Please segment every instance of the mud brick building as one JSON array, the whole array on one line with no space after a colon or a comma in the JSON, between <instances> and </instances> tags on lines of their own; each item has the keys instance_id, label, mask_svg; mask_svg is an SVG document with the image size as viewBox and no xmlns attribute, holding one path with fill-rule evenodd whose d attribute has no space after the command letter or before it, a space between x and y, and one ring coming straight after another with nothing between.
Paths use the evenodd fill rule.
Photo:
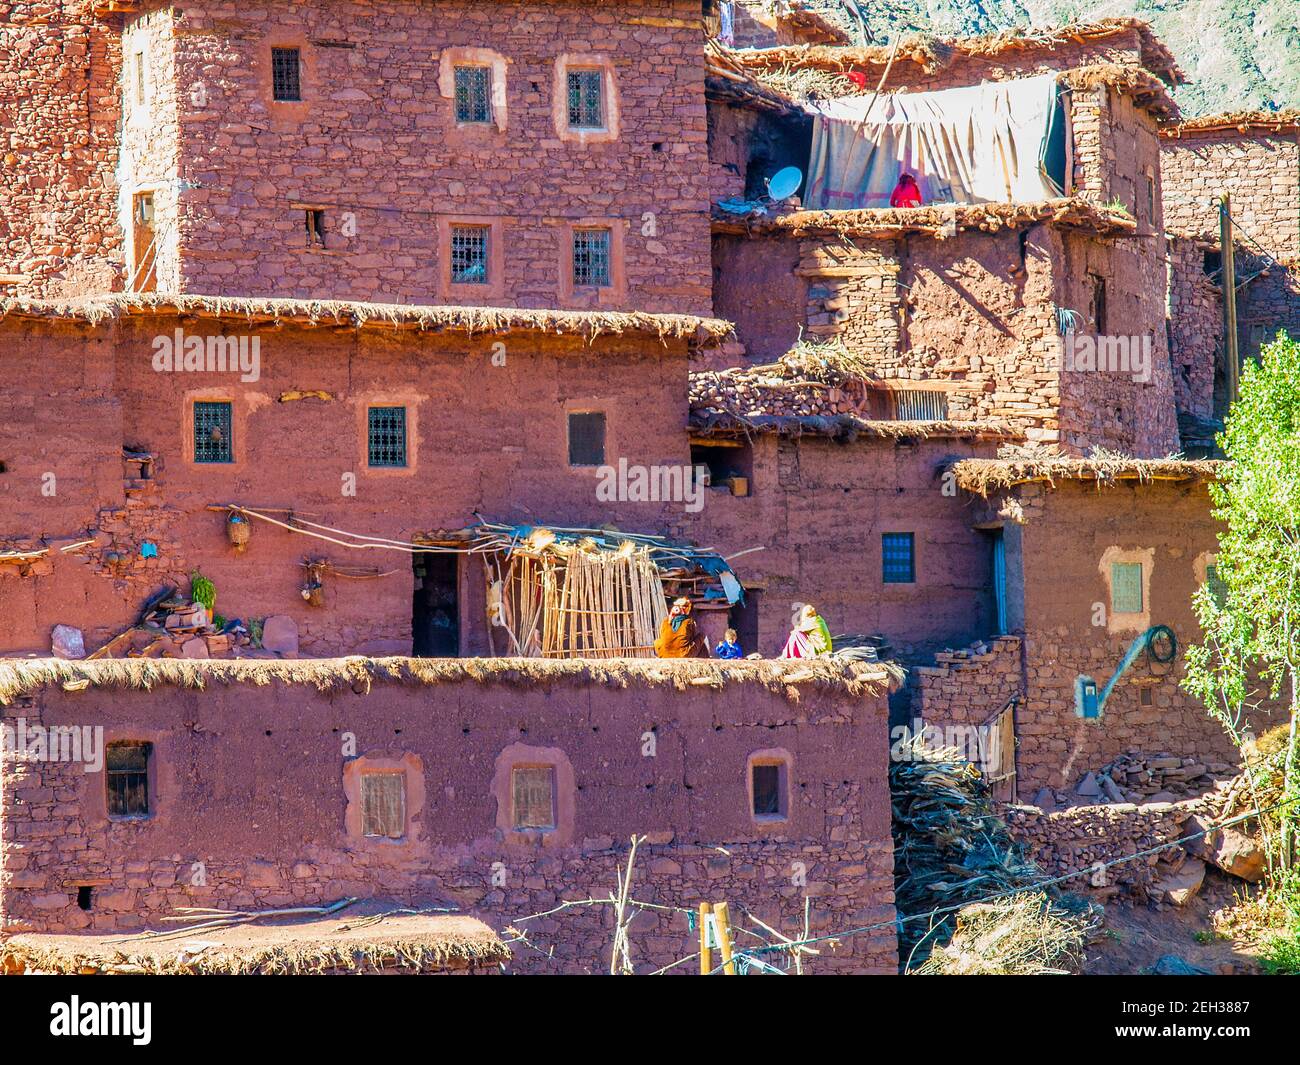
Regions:
<instances>
[{"instance_id":1,"label":"mud brick building","mask_svg":"<svg viewBox=\"0 0 1300 1065\"><path fill-rule=\"evenodd\" d=\"M886 764L884 674L764 664L626 665L601 672L577 663L518 663L478 674L458 663L409 672L395 659L386 663L290 663L259 681L263 663L200 666L218 686L210 692L123 692L95 686L74 696L51 684L15 698L3 716L10 727L101 722L108 745L122 739L149 744L142 775L149 817L106 812L102 776L76 764L6 761L3 815L8 832L27 843L4 851L5 913L9 930L136 929L181 906L268 908L337 897L377 895L426 905L433 899L508 921L608 892L633 832L648 837L638 853L638 897L684 907L679 912L646 912L633 924L640 964L666 967L699 948L683 910L722 895L792 929L801 923L806 895L819 930L884 922L878 933L841 945L819 971L892 972L896 966ZM555 947L554 958L520 946L514 971L600 971L592 943L604 941L608 914L591 907L524 926L538 947ZM752 765L771 766L779 789L777 814L754 816L749 784ZM392 788L391 823L372 829L369 789ZM844 749L863 752L851 768L838 756ZM199 717L194 728L178 724L177 712ZM711 687L677 686L688 677L704 678ZM534 788L521 808L521 781ZM362 754L346 756L350 736ZM237 801L249 817L230 816Z\"/></svg>"},{"instance_id":2,"label":"mud brick building","mask_svg":"<svg viewBox=\"0 0 1300 1065\"><path fill-rule=\"evenodd\" d=\"M1300 281L1296 281L1300 252L1300 116L1293 110L1198 116L1162 129L1161 164L1166 183L1166 217L1171 236L1171 334L1176 376L1189 409L1206 418L1222 414L1225 401L1222 389L1223 363L1222 268L1219 197L1229 195L1235 234L1238 340L1241 359L1257 358L1261 345L1274 340L1279 330L1300 333Z\"/></svg>"},{"instance_id":3,"label":"mud brick building","mask_svg":"<svg viewBox=\"0 0 1300 1065\"><path fill-rule=\"evenodd\" d=\"M386 893L405 901L451 900L499 929L512 918L606 889L636 832L652 901L686 908L722 895L795 928L809 896L819 931L892 920L886 720L1010 729L998 780L1012 795L1062 787L1130 748L1219 757L1223 740L1177 686L1182 667L1143 650L1094 715L1079 701L1080 677L1103 687L1137 641L1168 625L1182 648L1197 639L1189 596L1212 578L1215 531L1204 486L1217 467L1174 457L1215 417L1218 297L1203 199L1216 171L1231 173L1243 230L1267 229L1272 267L1248 281L1243 329L1290 322L1295 131L1284 119L1250 119L1246 132L1182 121L1169 94L1184 75L1143 23L1122 19L1022 36L851 48L847 30L801 4L683 0L393 1L285 5L24 0L5 9L0 54L0 652L11 677L3 719L105 726L159 802L117 821L105 779L63 766L4 763L0 898L5 930L102 932L139 927L193 898L173 855L210 864L204 904L251 906ZM872 92L891 95L1052 81L1059 194L824 210L767 197L769 179L789 165L809 173L815 101ZM618 566L654 554L646 600L558 608L567 632L596 632L611 615L653 625L671 594L690 594L710 643L733 625L747 651L775 658L799 606L813 602L839 638L889 660L869 677L837 663L645 664L649 641L606 643L592 656L516 637L554 590L566 556ZM600 968L595 912L546 919L557 970ZM647 971L691 953L683 912L637 924ZM816 961L823 971L886 971L897 962L885 931ZM1143 370L1071 362L1074 345L1139 342ZM675 492L608 494L612 468L678 473ZM529 563L504 577L473 530ZM215 585L216 603L195 611L196 574Z\"/></svg>"}]
</instances>

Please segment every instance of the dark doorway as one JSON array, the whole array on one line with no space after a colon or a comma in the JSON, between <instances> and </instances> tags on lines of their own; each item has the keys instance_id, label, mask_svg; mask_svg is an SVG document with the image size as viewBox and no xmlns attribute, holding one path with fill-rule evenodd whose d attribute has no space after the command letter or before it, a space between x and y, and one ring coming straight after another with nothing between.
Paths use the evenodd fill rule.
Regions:
<instances>
[{"instance_id":1,"label":"dark doorway","mask_svg":"<svg viewBox=\"0 0 1300 1065\"><path fill-rule=\"evenodd\" d=\"M759 604L762 592L757 589L745 588L745 603L733 605L729 613L729 627L736 629L738 641L745 655L761 651L758 646L759 626Z\"/></svg>"},{"instance_id":2,"label":"dark doorway","mask_svg":"<svg viewBox=\"0 0 1300 1065\"><path fill-rule=\"evenodd\" d=\"M421 553L413 555L415 581L412 624L413 638L413 655L417 657L458 657L459 651L458 554L449 553Z\"/></svg>"}]
</instances>

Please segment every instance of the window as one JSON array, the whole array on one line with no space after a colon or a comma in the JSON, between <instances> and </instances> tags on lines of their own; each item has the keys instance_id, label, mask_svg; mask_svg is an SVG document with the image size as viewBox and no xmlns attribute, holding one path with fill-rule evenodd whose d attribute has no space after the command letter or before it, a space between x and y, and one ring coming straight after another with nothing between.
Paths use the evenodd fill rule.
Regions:
<instances>
[{"instance_id":1,"label":"window","mask_svg":"<svg viewBox=\"0 0 1300 1065\"><path fill-rule=\"evenodd\" d=\"M915 583L914 533L883 533L882 538L882 579L884 583Z\"/></svg>"},{"instance_id":2,"label":"window","mask_svg":"<svg viewBox=\"0 0 1300 1065\"><path fill-rule=\"evenodd\" d=\"M554 829L556 825L554 795L555 771L553 766L515 766L512 771L512 818L515 829Z\"/></svg>"},{"instance_id":3,"label":"window","mask_svg":"<svg viewBox=\"0 0 1300 1065\"><path fill-rule=\"evenodd\" d=\"M1094 332L1098 334L1107 334L1107 324L1106 280L1100 275L1090 275L1093 289L1092 293L1091 314Z\"/></svg>"},{"instance_id":4,"label":"window","mask_svg":"<svg viewBox=\"0 0 1300 1065\"><path fill-rule=\"evenodd\" d=\"M393 772L374 772L361 774L360 784L363 836L394 839L401 838L406 834L406 799L404 774Z\"/></svg>"},{"instance_id":5,"label":"window","mask_svg":"<svg viewBox=\"0 0 1300 1065\"><path fill-rule=\"evenodd\" d=\"M1145 178L1145 185L1147 204L1148 222L1154 226L1156 219L1156 208L1155 181L1152 176L1148 175Z\"/></svg>"},{"instance_id":6,"label":"window","mask_svg":"<svg viewBox=\"0 0 1300 1065\"><path fill-rule=\"evenodd\" d=\"M194 402L193 409L194 435L194 462L220 464L233 462L232 421L232 403L216 401Z\"/></svg>"},{"instance_id":7,"label":"window","mask_svg":"<svg viewBox=\"0 0 1300 1065\"><path fill-rule=\"evenodd\" d=\"M1143 575L1141 563L1114 562L1111 566L1111 607L1113 613L1139 614L1143 612Z\"/></svg>"},{"instance_id":8,"label":"window","mask_svg":"<svg viewBox=\"0 0 1300 1065\"><path fill-rule=\"evenodd\" d=\"M781 767L777 764L755 764L752 768L753 813L755 817L781 816L781 789L780 785Z\"/></svg>"},{"instance_id":9,"label":"window","mask_svg":"<svg viewBox=\"0 0 1300 1065\"><path fill-rule=\"evenodd\" d=\"M945 421L948 416L947 392L940 391L907 389L893 392L893 415L896 420L909 421Z\"/></svg>"},{"instance_id":10,"label":"window","mask_svg":"<svg viewBox=\"0 0 1300 1065\"><path fill-rule=\"evenodd\" d=\"M146 68L144 51L135 53L134 60L135 88L135 101L137 105L144 105L146 97Z\"/></svg>"},{"instance_id":11,"label":"window","mask_svg":"<svg viewBox=\"0 0 1300 1065\"><path fill-rule=\"evenodd\" d=\"M321 209L307 209L305 213L305 226L307 246L325 247L325 211Z\"/></svg>"},{"instance_id":12,"label":"window","mask_svg":"<svg viewBox=\"0 0 1300 1065\"><path fill-rule=\"evenodd\" d=\"M575 229L573 237L572 277L574 286L611 287L611 233L610 229Z\"/></svg>"},{"instance_id":13,"label":"window","mask_svg":"<svg viewBox=\"0 0 1300 1065\"><path fill-rule=\"evenodd\" d=\"M567 71L568 126L575 129L604 129L603 71L599 69L577 69Z\"/></svg>"},{"instance_id":14,"label":"window","mask_svg":"<svg viewBox=\"0 0 1300 1065\"><path fill-rule=\"evenodd\" d=\"M1206 583L1213 601L1218 606L1222 608L1226 601L1228 589L1226 583L1219 577L1216 564L1209 564L1206 568Z\"/></svg>"},{"instance_id":15,"label":"window","mask_svg":"<svg viewBox=\"0 0 1300 1065\"><path fill-rule=\"evenodd\" d=\"M297 48L272 48L272 69L273 99L278 102L301 102L301 51Z\"/></svg>"},{"instance_id":16,"label":"window","mask_svg":"<svg viewBox=\"0 0 1300 1065\"><path fill-rule=\"evenodd\" d=\"M454 68L455 122L467 124L486 124L492 122L491 97L491 67L461 65Z\"/></svg>"},{"instance_id":17,"label":"window","mask_svg":"<svg viewBox=\"0 0 1300 1065\"><path fill-rule=\"evenodd\" d=\"M605 415L600 412L575 412L568 415L568 437L569 465L574 466L599 466L605 463L605 440L606 432Z\"/></svg>"},{"instance_id":18,"label":"window","mask_svg":"<svg viewBox=\"0 0 1300 1065\"><path fill-rule=\"evenodd\" d=\"M145 742L116 742L108 744L106 751L107 811L111 818L147 817L150 813L148 772L153 745Z\"/></svg>"},{"instance_id":19,"label":"window","mask_svg":"<svg viewBox=\"0 0 1300 1065\"><path fill-rule=\"evenodd\" d=\"M746 496L750 494L753 466L752 445L747 441L716 440L708 442L691 442L691 463L697 482L702 478L705 485L712 488L730 491L733 495Z\"/></svg>"},{"instance_id":20,"label":"window","mask_svg":"<svg viewBox=\"0 0 1300 1065\"><path fill-rule=\"evenodd\" d=\"M450 249L451 253L451 279L452 283L486 284L488 280L489 227L453 225L451 229Z\"/></svg>"},{"instance_id":21,"label":"window","mask_svg":"<svg viewBox=\"0 0 1300 1065\"><path fill-rule=\"evenodd\" d=\"M407 463L406 408L398 406L368 408L368 465L372 467L405 467Z\"/></svg>"}]
</instances>

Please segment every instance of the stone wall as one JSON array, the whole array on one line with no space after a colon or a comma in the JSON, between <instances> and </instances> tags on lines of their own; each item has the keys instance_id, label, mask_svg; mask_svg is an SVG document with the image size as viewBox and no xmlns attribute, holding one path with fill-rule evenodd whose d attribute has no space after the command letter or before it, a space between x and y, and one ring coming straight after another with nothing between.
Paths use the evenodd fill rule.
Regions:
<instances>
[{"instance_id":1,"label":"stone wall","mask_svg":"<svg viewBox=\"0 0 1300 1065\"><path fill-rule=\"evenodd\" d=\"M1177 803L1119 804L1075 807L1060 811L1046 812L1033 806L1011 806L1006 809L1006 821L1014 837L1023 845L1027 856L1049 876L1059 876L1078 870L1094 870L1061 886L1063 890L1086 893L1099 888L1111 895L1117 890L1143 898L1160 898L1153 885L1177 870L1189 856L1181 844L1141 858L1135 857L1138 853L1170 843L1192 832L1185 824L1202 810L1202 800L1195 799ZM1099 871L1095 866L1128 857L1134 859Z\"/></svg>"},{"instance_id":2,"label":"stone wall","mask_svg":"<svg viewBox=\"0 0 1300 1065\"><path fill-rule=\"evenodd\" d=\"M117 157L119 47L117 36L91 13L91 0L21 0L6 5L0 32L0 164L6 176L0 187L0 297L12 294L69 295L112 288L121 276L123 255L114 173Z\"/></svg>"},{"instance_id":3,"label":"stone wall","mask_svg":"<svg viewBox=\"0 0 1300 1065\"><path fill-rule=\"evenodd\" d=\"M1281 328L1300 336L1300 131L1232 130L1188 131L1162 139L1161 163L1165 186L1165 209L1168 226L1174 233L1202 239L1212 249L1219 245L1218 197L1229 193L1234 221L1240 232L1237 249L1239 347L1242 358L1256 358L1262 344L1273 341ZM1208 345L1175 315L1175 298L1203 285L1199 255L1174 256L1171 286L1171 312L1176 364L1203 363L1208 357ZM1221 344L1222 325L1214 331ZM1264 255L1277 261L1270 265Z\"/></svg>"},{"instance_id":4,"label":"stone wall","mask_svg":"<svg viewBox=\"0 0 1300 1065\"><path fill-rule=\"evenodd\" d=\"M698 3L681 0L600 6L569 2L500 4L338 0L306 6L250 10L235 3L199 1L177 9L174 38L175 92L150 104L152 121L178 126L180 285L193 292L541 307L568 306L707 312L710 307L707 156L702 22ZM578 134L568 130L562 89L564 63L606 69L615 88L606 109L608 133ZM505 89L486 125L457 125L451 95L452 64L462 56L495 64ZM605 289L568 291L571 229L597 223L614 229L613 284ZM446 229L457 221L493 226L494 278L480 288L450 283ZM303 103L276 103L271 96L269 65L272 46L299 46L304 60ZM325 246L308 246L305 210L325 211Z\"/></svg>"},{"instance_id":5,"label":"stone wall","mask_svg":"<svg viewBox=\"0 0 1300 1065\"><path fill-rule=\"evenodd\" d=\"M926 724L943 728L950 725L983 727L1013 699L1022 696L1024 689L1021 660L1021 639L1014 635L996 637L959 650L936 654L935 665L915 668L909 678L913 683L912 716Z\"/></svg>"},{"instance_id":6,"label":"stone wall","mask_svg":"<svg viewBox=\"0 0 1300 1065\"><path fill-rule=\"evenodd\" d=\"M45 690L4 709L5 725L103 725L105 740L151 741L151 814L141 821L107 817L103 775L78 764L5 759L0 790L0 907L6 931L122 930L153 926L176 906L266 907L323 903L348 895L461 906L500 927L516 918L610 891L632 833L649 836L638 854L634 896L641 901L686 908L726 899L738 915L747 908L788 933L801 926L805 895L810 898L816 932L884 921L881 933L845 940L813 962L813 972L894 972L895 963L884 691L859 695L830 680L784 688L736 677L716 690L649 678L640 666L606 685L558 667L542 676L502 684L462 677L415 688L387 684L323 694L311 684L213 684L205 691L122 692ZM598 972L609 956L608 910L580 907L525 925L532 941L556 956L518 949L515 971ZM367 765L402 773L408 825L398 840L358 835L350 812L351 778ZM509 765L556 764L556 829L550 833L502 831L500 798L509 801ZM699 947L682 914L646 913L633 924L633 951L642 972L684 958ZM749 755L777 750L786 761L787 817L756 822L746 793ZM79 887L90 887L89 909L78 907Z\"/></svg>"},{"instance_id":7,"label":"stone wall","mask_svg":"<svg viewBox=\"0 0 1300 1065\"><path fill-rule=\"evenodd\" d=\"M1221 376L1220 366L1223 334L1222 291L1205 272L1206 242L1172 236L1169 240L1169 339L1174 388L1178 409L1208 418L1215 415L1216 380Z\"/></svg>"}]
</instances>

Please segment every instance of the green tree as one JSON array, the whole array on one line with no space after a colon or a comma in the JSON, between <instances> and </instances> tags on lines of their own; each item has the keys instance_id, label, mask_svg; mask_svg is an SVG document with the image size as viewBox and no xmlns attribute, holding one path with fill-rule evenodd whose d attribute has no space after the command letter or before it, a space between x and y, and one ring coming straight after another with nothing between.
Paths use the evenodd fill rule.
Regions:
<instances>
[{"instance_id":1,"label":"green tree","mask_svg":"<svg viewBox=\"0 0 1300 1065\"><path fill-rule=\"evenodd\" d=\"M1240 745L1244 742L1256 691L1290 703L1290 728L1283 773L1283 800L1278 841L1269 846L1271 860L1284 868L1294 863L1300 782L1297 778L1297 715L1300 710L1300 480L1300 344L1283 334L1263 349L1259 362L1247 364L1240 385L1240 396L1230 409L1221 443L1228 461L1221 478L1209 486L1215 516L1223 523L1216 562L1217 581L1199 590L1193 601L1205 640L1189 650L1185 687L1200 698Z\"/></svg>"}]
</instances>

